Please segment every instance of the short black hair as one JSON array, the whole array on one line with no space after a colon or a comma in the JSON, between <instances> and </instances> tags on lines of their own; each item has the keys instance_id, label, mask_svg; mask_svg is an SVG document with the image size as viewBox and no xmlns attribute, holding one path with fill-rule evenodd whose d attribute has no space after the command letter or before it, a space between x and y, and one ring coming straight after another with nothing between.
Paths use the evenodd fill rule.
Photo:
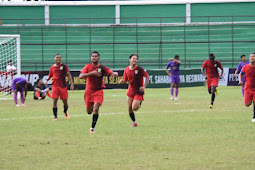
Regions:
<instances>
[{"instance_id":1,"label":"short black hair","mask_svg":"<svg viewBox=\"0 0 255 170\"><path fill-rule=\"evenodd\" d=\"M58 55L62 56L60 55L62 54L56 53L58 54L55 54L54 58Z\"/></svg>"},{"instance_id":2,"label":"short black hair","mask_svg":"<svg viewBox=\"0 0 255 170\"><path fill-rule=\"evenodd\" d=\"M178 56L180 55L175 55L174 59L175 57L175 59L180 57Z\"/></svg>"},{"instance_id":3,"label":"short black hair","mask_svg":"<svg viewBox=\"0 0 255 170\"><path fill-rule=\"evenodd\" d=\"M242 58L246 56L244 54L239 57Z\"/></svg>"},{"instance_id":4,"label":"short black hair","mask_svg":"<svg viewBox=\"0 0 255 170\"><path fill-rule=\"evenodd\" d=\"M97 53L99 57L100 55L101 54L97 51L93 51L91 54L92 56L93 53Z\"/></svg>"},{"instance_id":5,"label":"short black hair","mask_svg":"<svg viewBox=\"0 0 255 170\"><path fill-rule=\"evenodd\" d=\"M136 54L131 54L129 57L130 60L132 57L133 56L137 56L137 59L139 59L138 55Z\"/></svg>"},{"instance_id":6,"label":"short black hair","mask_svg":"<svg viewBox=\"0 0 255 170\"><path fill-rule=\"evenodd\" d=\"M214 53L210 53L209 56L211 57L215 57L215 54Z\"/></svg>"},{"instance_id":7,"label":"short black hair","mask_svg":"<svg viewBox=\"0 0 255 170\"><path fill-rule=\"evenodd\" d=\"M9 62L12 62L12 60L9 60Z\"/></svg>"},{"instance_id":8,"label":"short black hair","mask_svg":"<svg viewBox=\"0 0 255 170\"><path fill-rule=\"evenodd\" d=\"M255 52L254 52L250 54L255 54Z\"/></svg>"},{"instance_id":9,"label":"short black hair","mask_svg":"<svg viewBox=\"0 0 255 170\"><path fill-rule=\"evenodd\" d=\"M32 88L32 84L31 83L27 83L26 86L27 90L31 90Z\"/></svg>"}]
</instances>

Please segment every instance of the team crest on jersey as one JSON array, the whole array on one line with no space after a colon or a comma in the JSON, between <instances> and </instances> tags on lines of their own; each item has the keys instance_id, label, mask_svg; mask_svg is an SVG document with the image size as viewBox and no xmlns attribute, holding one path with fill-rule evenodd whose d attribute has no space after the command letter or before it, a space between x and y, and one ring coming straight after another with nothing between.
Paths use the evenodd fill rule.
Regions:
<instances>
[{"instance_id":1,"label":"team crest on jersey","mask_svg":"<svg viewBox=\"0 0 255 170\"><path fill-rule=\"evenodd\" d=\"M214 64L214 67L217 67L217 64Z\"/></svg>"},{"instance_id":2,"label":"team crest on jersey","mask_svg":"<svg viewBox=\"0 0 255 170\"><path fill-rule=\"evenodd\" d=\"M60 66L60 70L63 70L63 66Z\"/></svg>"},{"instance_id":3,"label":"team crest on jersey","mask_svg":"<svg viewBox=\"0 0 255 170\"><path fill-rule=\"evenodd\" d=\"M138 70L135 70L135 74L138 74Z\"/></svg>"},{"instance_id":4,"label":"team crest on jersey","mask_svg":"<svg viewBox=\"0 0 255 170\"><path fill-rule=\"evenodd\" d=\"M98 68L98 72L101 72L101 68Z\"/></svg>"}]
</instances>

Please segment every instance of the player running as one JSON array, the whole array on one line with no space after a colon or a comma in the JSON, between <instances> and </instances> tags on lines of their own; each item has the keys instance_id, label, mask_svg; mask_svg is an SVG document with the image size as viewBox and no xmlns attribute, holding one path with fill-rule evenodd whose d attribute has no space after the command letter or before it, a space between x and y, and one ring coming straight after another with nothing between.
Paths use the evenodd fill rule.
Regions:
<instances>
[{"instance_id":1,"label":"player running","mask_svg":"<svg viewBox=\"0 0 255 170\"><path fill-rule=\"evenodd\" d=\"M217 93L217 89L219 79L221 79L224 71L223 72L223 68L221 62L217 60L215 60L215 54L211 53L210 55L209 53L209 59L205 61L204 62L202 66L201 71L207 82L207 86L209 94L211 94L211 105L210 103L209 108L213 109L213 105L215 97L215 93ZM219 75L218 70L219 67L221 70L221 75ZM206 75L205 72L205 68L206 70Z\"/></svg>"},{"instance_id":2,"label":"player running","mask_svg":"<svg viewBox=\"0 0 255 170\"><path fill-rule=\"evenodd\" d=\"M45 82L45 85L47 85L49 80L52 78L52 88L53 108L54 120L58 120L57 113L57 103L59 96L62 101L63 101L64 107L64 111L65 117L66 119L70 119L68 112L67 114L68 107L67 98L68 100L67 83L65 77L68 76L68 78L71 84L70 89L73 90L74 90L74 86L71 74L70 75L69 69L66 65L61 62L61 56L60 54L56 54L54 58L55 62L55 64L50 67L48 78Z\"/></svg>"},{"instance_id":3,"label":"player running","mask_svg":"<svg viewBox=\"0 0 255 170\"><path fill-rule=\"evenodd\" d=\"M171 88L170 86L171 98L169 99L174 100L172 99L178 100L177 96L178 94L178 89L180 82L179 71L180 73L179 69L179 65L180 67L181 61L179 59L179 55L175 55L174 59L172 58L169 59L169 61L172 61L168 63L165 69L167 74L170 76L171 80ZM170 67L171 71L170 74L168 68ZM175 88L175 98L174 95L174 86Z\"/></svg>"},{"instance_id":4,"label":"player running","mask_svg":"<svg viewBox=\"0 0 255 170\"><path fill-rule=\"evenodd\" d=\"M24 104L27 94L27 91L30 87L31 89L31 84L29 83L28 82L25 78L21 77L19 77L12 80L12 90L14 93L14 101L16 106L26 106ZM18 104L17 101L17 93L20 92L20 95L21 105ZM25 97L23 94L24 90L25 92Z\"/></svg>"},{"instance_id":5,"label":"player running","mask_svg":"<svg viewBox=\"0 0 255 170\"><path fill-rule=\"evenodd\" d=\"M80 79L86 79L86 87L84 95L85 104L86 104L87 113L90 114L93 112L92 123L92 125L90 129L90 133L94 133L95 131L94 129L96 125L98 119L99 113L99 107L102 106L103 100L103 88L105 88L105 86L103 83L103 76L106 75L117 77L118 73L111 70L107 67L102 65L99 63L100 57L100 56L99 52L95 51L91 53L91 63L86 65L81 71L80 75L79 76Z\"/></svg>"},{"instance_id":6,"label":"player running","mask_svg":"<svg viewBox=\"0 0 255 170\"><path fill-rule=\"evenodd\" d=\"M243 66L249 64L248 60L247 62L246 60L246 56L245 55L241 55L241 58L242 62L240 63L239 64L235 72L234 77L235 78L236 78L236 74L237 74L242 70ZM245 80L245 76L243 76L243 78L242 83L243 81L242 90L242 95L244 98L244 90Z\"/></svg>"},{"instance_id":7,"label":"player running","mask_svg":"<svg viewBox=\"0 0 255 170\"><path fill-rule=\"evenodd\" d=\"M129 114L131 119L132 119L133 123L132 122L132 127L134 127L138 126L137 121L136 123L134 111L137 111L141 106L141 104L144 99L143 97L145 89L147 85L149 80L149 76L148 75L143 68L137 65L138 61L138 55L134 54L131 54L129 58L130 66L126 67L124 71L123 78L118 82L121 84L123 84L127 82L128 80L129 84L129 85L127 93L127 101ZM143 77L146 77L146 80L144 84L143 83Z\"/></svg>"},{"instance_id":8,"label":"player running","mask_svg":"<svg viewBox=\"0 0 255 170\"><path fill-rule=\"evenodd\" d=\"M35 85L34 90L34 99L37 100L41 100L45 99L46 95L47 95L51 98L52 98L51 93L50 95L49 89L43 82L41 78L37 80L37 85Z\"/></svg>"},{"instance_id":9,"label":"player running","mask_svg":"<svg viewBox=\"0 0 255 170\"><path fill-rule=\"evenodd\" d=\"M244 66L243 67L239 75L239 85L243 85L243 77L245 74L245 78L244 95L244 102L245 106L249 107L253 102L253 117L252 122L255 122L255 52L250 54L250 58L249 59L250 63Z\"/></svg>"}]
</instances>

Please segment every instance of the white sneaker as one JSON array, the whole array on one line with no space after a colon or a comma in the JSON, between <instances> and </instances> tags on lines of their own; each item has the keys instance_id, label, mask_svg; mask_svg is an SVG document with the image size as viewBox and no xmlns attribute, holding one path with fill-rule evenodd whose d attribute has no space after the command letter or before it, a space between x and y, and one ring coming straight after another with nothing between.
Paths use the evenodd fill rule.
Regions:
<instances>
[{"instance_id":1,"label":"white sneaker","mask_svg":"<svg viewBox=\"0 0 255 170\"><path fill-rule=\"evenodd\" d=\"M254 119L253 117L252 122L255 122L255 118Z\"/></svg>"},{"instance_id":2,"label":"white sneaker","mask_svg":"<svg viewBox=\"0 0 255 170\"><path fill-rule=\"evenodd\" d=\"M25 104L21 104L21 106L27 106Z\"/></svg>"},{"instance_id":3,"label":"white sneaker","mask_svg":"<svg viewBox=\"0 0 255 170\"><path fill-rule=\"evenodd\" d=\"M21 106L18 104L16 104L16 106Z\"/></svg>"},{"instance_id":4,"label":"white sneaker","mask_svg":"<svg viewBox=\"0 0 255 170\"><path fill-rule=\"evenodd\" d=\"M176 98L175 96L174 100L178 100L177 96Z\"/></svg>"},{"instance_id":5,"label":"white sneaker","mask_svg":"<svg viewBox=\"0 0 255 170\"><path fill-rule=\"evenodd\" d=\"M175 97L171 97L170 100L173 100L174 98Z\"/></svg>"}]
</instances>

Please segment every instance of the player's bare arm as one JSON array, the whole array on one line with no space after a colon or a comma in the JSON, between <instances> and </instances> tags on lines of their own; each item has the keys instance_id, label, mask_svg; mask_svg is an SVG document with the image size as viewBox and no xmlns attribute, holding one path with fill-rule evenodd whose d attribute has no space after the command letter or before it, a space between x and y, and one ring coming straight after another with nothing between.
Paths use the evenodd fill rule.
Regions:
<instances>
[{"instance_id":1,"label":"player's bare arm","mask_svg":"<svg viewBox=\"0 0 255 170\"><path fill-rule=\"evenodd\" d=\"M239 71L240 70L236 69L234 74L234 78L236 78L236 76Z\"/></svg>"},{"instance_id":2,"label":"player's bare arm","mask_svg":"<svg viewBox=\"0 0 255 170\"><path fill-rule=\"evenodd\" d=\"M102 76L102 73L99 72L95 70L93 71L92 71L88 73L80 73L79 77L80 79L84 79L88 77L93 76L99 77Z\"/></svg>"},{"instance_id":3,"label":"player's bare arm","mask_svg":"<svg viewBox=\"0 0 255 170\"><path fill-rule=\"evenodd\" d=\"M149 76L147 77L146 78L144 85L139 88L140 93L141 92L144 92L147 85L149 81Z\"/></svg>"},{"instance_id":4,"label":"player's bare arm","mask_svg":"<svg viewBox=\"0 0 255 170\"><path fill-rule=\"evenodd\" d=\"M201 68L201 71L203 75L205 78L206 80L207 78L207 77L203 68Z\"/></svg>"},{"instance_id":5,"label":"player's bare arm","mask_svg":"<svg viewBox=\"0 0 255 170\"><path fill-rule=\"evenodd\" d=\"M68 70L67 75L69 80L71 84L70 89L73 90L74 90L74 84L72 78L72 77L69 71Z\"/></svg>"},{"instance_id":6,"label":"player's bare arm","mask_svg":"<svg viewBox=\"0 0 255 170\"><path fill-rule=\"evenodd\" d=\"M118 76L118 72L113 72L109 75L112 77L117 77Z\"/></svg>"},{"instance_id":7,"label":"player's bare arm","mask_svg":"<svg viewBox=\"0 0 255 170\"><path fill-rule=\"evenodd\" d=\"M170 76L172 76L172 75L169 71L167 67L165 69L167 74Z\"/></svg>"},{"instance_id":8,"label":"player's bare arm","mask_svg":"<svg viewBox=\"0 0 255 170\"><path fill-rule=\"evenodd\" d=\"M239 83L237 84L242 85L243 85L243 80L242 82L243 76L243 75L240 71L239 76Z\"/></svg>"},{"instance_id":9,"label":"player's bare arm","mask_svg":"<svg viewBox=\"0 0 255 170\"><path fill-rule=\"evenodd\" d=\"M219 78L220 79L222 79L222 77L224 73L224 69L222 67L221 72L221 74Z\"/></svg>"}]
</instances>

